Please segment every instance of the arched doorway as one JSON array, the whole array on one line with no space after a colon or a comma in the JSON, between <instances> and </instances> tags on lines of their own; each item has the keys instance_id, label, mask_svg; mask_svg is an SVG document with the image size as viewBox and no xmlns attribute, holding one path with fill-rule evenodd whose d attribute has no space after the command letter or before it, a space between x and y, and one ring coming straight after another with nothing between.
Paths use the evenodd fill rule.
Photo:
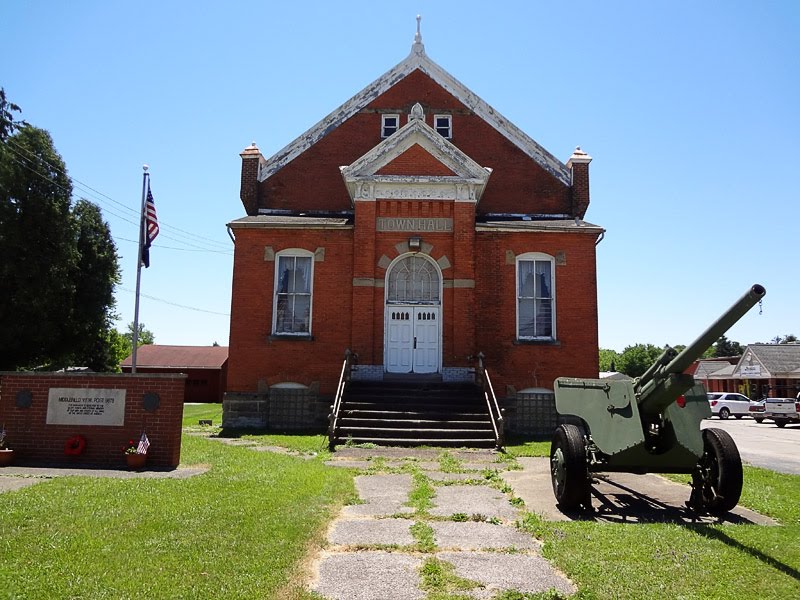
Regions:
<instances>
[{"instance_id":1,"label":"arched doorway","mask_svg":"<svg viewBox=\"0 0 800 600\"><path fill-rule=\"evenodd\" d=\"M385 285L386 292L385 301L384 364L387 373L439 373L441 362L441 273L437 264L424 254L413 253L398 257L388 268Z\"/></svg>"}]
</instances>

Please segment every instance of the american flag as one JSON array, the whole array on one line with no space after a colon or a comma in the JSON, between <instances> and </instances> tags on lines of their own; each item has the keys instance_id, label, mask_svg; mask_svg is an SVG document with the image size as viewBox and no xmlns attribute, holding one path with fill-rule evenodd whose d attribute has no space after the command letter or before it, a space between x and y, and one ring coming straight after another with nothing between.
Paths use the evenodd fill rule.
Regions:
<instances>
[{"instance_id":1,"label":"american flag","mask_svg":"<svg viewBox=\"0 0 800 600\"><path fill-rule=\"evenodd\" d=\"M138 445L137 450L137 454L146 454L150 444L147 434L143 432Z\"/></svg>"},{"instance_id":2,"label":"american flag","mask_svg":"<svg viewBox=\"0 0 800 600\"><path fill-rule=\"evenodd\" d=\"M149 250L152 243L159 233L159 229L156 211L154 201L148 181L145 209L145 216L143 224L144 230L144 244L141 255L141 262L147 269L149 266Z\"/></svg>"}]
</instances>

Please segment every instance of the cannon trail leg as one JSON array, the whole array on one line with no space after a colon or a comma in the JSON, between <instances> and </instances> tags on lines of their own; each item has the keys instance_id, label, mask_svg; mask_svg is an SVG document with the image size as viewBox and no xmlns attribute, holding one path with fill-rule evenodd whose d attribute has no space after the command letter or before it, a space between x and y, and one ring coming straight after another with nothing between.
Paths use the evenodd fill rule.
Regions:
<instances>
[{"instance_id":1,"label":"cannon trail leg","mask_svg":"<svg viewBox=\"0 0 800 600\"><path fill-rule=\"evenodd\" d=\"M735 507L740 498L743 482L742 462L737 448L732 438L726 431L714 428L703 429L704 453L692 474L692 492L688 503L690 507L702 513L719 514L729 511Z\"/></svg>"},{"instance_id":2,"label":"cannon trail leg","mask_svg":"<svg viewBox=\"0 0 800 600\"><path fill-rule=\"evenodd\" d=\"M583 504L590 508L590 485L588 475L586 447L585 439L581 431L577 426L569 424L562 424L556 429L551 445L550 461L551 465L551 478L554 492L558 505L567 510L576 510Z\"/></svg>"}]
</instances>

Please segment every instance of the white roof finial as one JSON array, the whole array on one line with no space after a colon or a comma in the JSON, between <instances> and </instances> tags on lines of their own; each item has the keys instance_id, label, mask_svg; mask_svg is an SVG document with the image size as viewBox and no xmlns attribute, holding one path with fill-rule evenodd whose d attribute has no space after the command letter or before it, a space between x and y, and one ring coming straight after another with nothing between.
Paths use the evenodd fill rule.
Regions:
<instances>
[{"instance_id":1,"label":"white roof finial","mask_svg":"<svg viewBox=\"0 0 800 600\"><path fill-rule=\"evenodd\" d=\"M417 28L412 47L412 53L424 53L424 46L422 42L422 38L420 29L421 25L421 15L416 15L417 24Z\"/></svg>"}]
</instances>

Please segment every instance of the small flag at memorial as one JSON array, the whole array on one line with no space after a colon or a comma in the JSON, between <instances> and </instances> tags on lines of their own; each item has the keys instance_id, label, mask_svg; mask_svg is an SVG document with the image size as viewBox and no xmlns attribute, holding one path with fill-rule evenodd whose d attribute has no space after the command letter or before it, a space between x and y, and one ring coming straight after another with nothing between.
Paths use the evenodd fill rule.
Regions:
<instances>
[{"instance_id":1,"label":"small flag at memorial","mask_svg":"<svg viewBox=\"0 0 800 600\"><path fill-rule=\"evenodd\" d=\"M150 444L147 434L143 432L138 445L137 450L137 454L146 454Z\"/></svg>"},{"instance_id":2,"label":"small flag at memorial","mask_svg":"<svg viewBox=\"0 0 800 600\"><path fill-rule=\"evenodd\" d=\"M144 235L144 243L141 254L141 262L147 268L149 268L149 250L152 243L159 233L159 228L154 201L148 181L145 208L143 221Z\"/></svg>"}]
</instances>

